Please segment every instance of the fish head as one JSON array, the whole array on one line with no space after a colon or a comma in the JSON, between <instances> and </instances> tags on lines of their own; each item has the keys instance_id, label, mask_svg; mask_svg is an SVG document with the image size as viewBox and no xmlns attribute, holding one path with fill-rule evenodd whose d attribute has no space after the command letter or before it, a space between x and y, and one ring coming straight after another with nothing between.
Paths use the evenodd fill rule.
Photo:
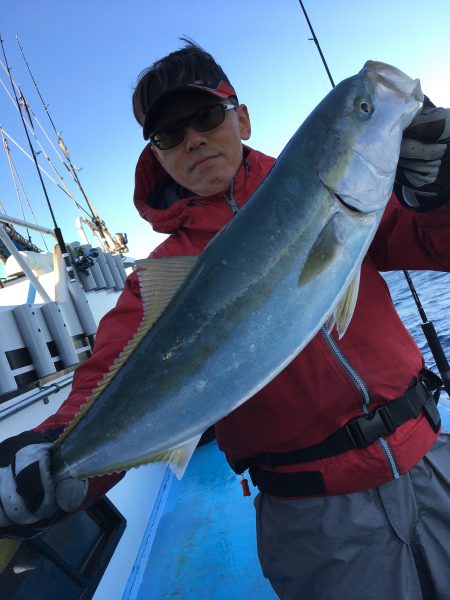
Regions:
<instances>
[{"instance_id":1,"label":"fish head","mask_svg":"<svg viewBox=\"0 0 450 600\"><path fill-rule=\"evenodd\" d=\"M368 61L358 74L343 81L333 90L328 111L335 115L325 133L321 156L318 162L318 176L322 183L341 203L354 210L364 213L376 212L384 209L392 192L403 132L423 106L423 96L418 79L412 79L397 68L381 62Z\"/></svg>"}]
</instances>

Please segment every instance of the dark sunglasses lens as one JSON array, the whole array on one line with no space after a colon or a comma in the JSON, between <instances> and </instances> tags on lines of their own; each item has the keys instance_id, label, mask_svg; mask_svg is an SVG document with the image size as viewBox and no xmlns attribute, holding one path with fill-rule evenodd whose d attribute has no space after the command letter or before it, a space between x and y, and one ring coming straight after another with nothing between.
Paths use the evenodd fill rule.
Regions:
<instances>
[{"instance_id":1,"label":"dark sunglasses lens","mask_svg":"<svg viewBox=\"0 0 450 600\"><path fill-rule=\"evenodd\" d=\"M225 114L225 110L223 104L218 104L206 108L199 111L192 116L190 120L191 124L196 130L201 132L210 130L221 124L224 120Z\"/></svg>"},{"instance_id":2,"label":"dark sunglasses lens","mask_svg":"<svg viewBox=\"0 0 450 600\"><path fill-rule=\"evenodd\" d=\"M151 138L151 142L156 145L160 149L164 150L169 149L177 145L183 140L185 131L184 127L180 122L156 132Z\"/></svg>"},{"instance_id":3,"label":"dark sunglasses lens","mask_svg":"<svg viewBox=\"0 0 450 600\"><path fill-rule=\"evenodd\" d=\"M219 126L225 120L225 107L221 104L216 104L200 110L193 115L160 130L150 137L150 141L160 149L165 150L173 148L183 140L185 133L186 125L190 125L196 130L202 132L207 131Z\"/></svg>"}]
</instances>

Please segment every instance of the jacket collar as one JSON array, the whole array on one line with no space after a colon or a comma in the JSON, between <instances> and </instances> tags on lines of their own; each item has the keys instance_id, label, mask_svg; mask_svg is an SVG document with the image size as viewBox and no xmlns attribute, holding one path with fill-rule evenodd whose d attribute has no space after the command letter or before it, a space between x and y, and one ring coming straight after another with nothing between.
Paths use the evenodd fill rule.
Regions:
<instances>
[{"instance_id":1,"label":"jacket collar","mask_svg":"<svg viewBox=\"0 0 450 600\"><path fill-rule=\"evenodd\" d=\"M179 185L165 172L151 150L148 144L140 156L136 169L136 181L134 199L135 206L141 216L152 224L154 230L161 233L173 233L183 227L192 230L199 229L216 233L230 217L231 209L226 203L226 198L229 194L229 190L210 197L200 197ZM251 170L252 162L259 153L244 145L244 159L234 179L234 196L239 207L248 198L247 183ZM203 218L199 218L199 207L203 207L202 214ZM223 214L223 218L217 218L219 212ZM215 218L211 218L214 213Z\"/></svg>"}]
</instances>

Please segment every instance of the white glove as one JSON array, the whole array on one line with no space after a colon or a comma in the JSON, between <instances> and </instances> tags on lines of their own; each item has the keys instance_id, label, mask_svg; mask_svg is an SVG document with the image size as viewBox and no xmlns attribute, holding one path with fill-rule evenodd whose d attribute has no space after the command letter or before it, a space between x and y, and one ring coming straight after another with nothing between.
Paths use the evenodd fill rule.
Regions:
<instances>
[{"instance_id":1,"label":"white glove","mask_svg":"<svg viewBox=\"0 0 450 600\"><path fill-rule=\"evenodd\" d=\"M66 513L76 510L81 504L87 494L87 482L69 478L55 482L50 471L50 462L51 436L33 431L27 431L0 443L0 537L30 538L40 534L44 529Z\"/></svg>"}]
</instances>

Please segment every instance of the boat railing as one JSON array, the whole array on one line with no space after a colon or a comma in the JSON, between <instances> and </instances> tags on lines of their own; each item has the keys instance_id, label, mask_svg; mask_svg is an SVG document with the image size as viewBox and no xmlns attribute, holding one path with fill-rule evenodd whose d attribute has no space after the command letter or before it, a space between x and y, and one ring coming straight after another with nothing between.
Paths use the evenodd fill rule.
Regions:
<instances>
[{"instance_id":1,"label":"boat railing","mask_svg":"<svg viewBox=\"0 0 450 600\"><path fill-rule=\"evenodd\" d=\"M4 228L0 225L0 239L4 245L20 266L22 270L41 297L46 302L51 302L51 299L47 292L41 284L36 276L10 238L10 237Z\"/></svg>"},{"instance_id":2,"label":"boat railing","mask_svg":"<svg viewBox=\"0 0 450 600\"><path fill-rule=\"evenodd\" d=\"M47 403L50 396L55 394L72 384L73 376L74 372L72 370L69 374L65 375L54 382L46 384L44 382L36 391L29 393L25 393L15 397L4 408L0 408L0 421L6 419L32 405L41 402Z\"/></svg>"},{"instance_id":3,"label":"boat railing","mask_svg":"<svg viewBox=\"0 0 450 600\"><path fill-rule=\"evenodd\" d=\"M0 403L37 386L41 386L47 377L58 376L65 370L74 368L91 355L91 347L73 308L69 302L52 302L40 304L25 303L15 306L0 307L0 327L2 334L0 341Z\"/></svg>"},{"instance_id":4,"label":"boat railing","mask_svg":"<svg viewBox=\"0 0 450 600\"><path fill-rule=\"evenodd\" d=\"M33 230L38 232L56 237L54 230L23 220L1 213L0 214L0 220L7 223L11 223L15 225L26 227L28 229Z\"/></svg>"}]
</instances>

